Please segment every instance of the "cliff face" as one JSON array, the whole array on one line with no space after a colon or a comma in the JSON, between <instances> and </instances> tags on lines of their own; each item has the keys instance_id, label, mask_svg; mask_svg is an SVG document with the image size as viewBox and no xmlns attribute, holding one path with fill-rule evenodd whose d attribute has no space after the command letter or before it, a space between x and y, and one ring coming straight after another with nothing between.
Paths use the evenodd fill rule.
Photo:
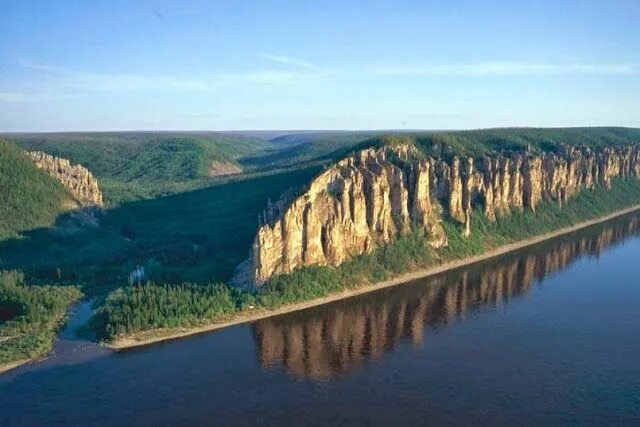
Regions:
<instances>
[{"instance_id":1,"label":"cliff face","mask_svg":"<svg viewBox=\"0 0 640 427\"><path fill-rule=\"evenodd\" d=\"M413 145L405 144L361 151L339 162L316 177L304 193L290 202L282 202L267 210L252 249L251 264L251 279L258 286L274 275L288 273L299 267L313 265L338 265L355 255L371 251L376 245L388 243L414 227L424 227L431 245L437 247L447 246L447 237L440 222L444 215L462 224L465 235L471 235L471 212L479 206L491 221L514 210L536 209L540 202L549 200L563 203L582 189L588 189L597 184L610 185L613 178L640 177L640 148L633 146L596 150L564 146L556 153L533 154L525 152L479 159L454 157L448 162L426 156Z\"/></svg>"},{"instance_id":2,"label":"cliff face","mask_svg":"<svg viewBox=\"0 0 640 427\"><path fill-rule=\"evenodd\" d=\"M374 360L400 343L409 340L417 345L429 336L430 329L441 324L448 324L485 306L504 306L514 297L527 294L532 286L584 256L597 256L607 248L639 232L640 222L635 219L602 229L598 234L560 243L540 251L515 258L501 259L481 270L466 270L429 279L429 285L389 294L385 299L374 298L360 299L355 303L346 300L325 307L321 310L310 310L303 316L294 315L273 317L253 323L253 335L259 349L258 353L262 367L283 366L292 376L326 379L351 370L367 360Z\"/></svg>"},{"instance_id":3,"label":"cliff face","mask_svg":"<svg viewBox=\"0 0 640 427\"><path fill-rule=\"evenodd\" d=\"M61 183L64 187L68 189L73 196L81 206L104 206L103 197L96 179L89 170L80 165L72 165L69 160L52 156L42 152L34 151L26 153L35 163L38 168L43 170Z\"/></svg>"}]
</instances>

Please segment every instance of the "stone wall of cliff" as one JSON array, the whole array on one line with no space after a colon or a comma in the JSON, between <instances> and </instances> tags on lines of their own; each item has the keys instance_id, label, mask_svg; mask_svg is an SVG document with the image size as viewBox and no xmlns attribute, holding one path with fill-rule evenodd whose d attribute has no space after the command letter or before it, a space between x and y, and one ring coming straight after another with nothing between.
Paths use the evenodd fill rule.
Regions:
<instances>
[{"instance_id":1,"label":"stone wall of cliff","mask_svg":"<svg viewBox=\"0 0 640 427\"><path fill-rule=\"evenodd\" d=\"M479 271L465 269L460 272L432 277L428 286L415 287L402 293L394 293L383 299L370 298L353 303L345 300L338 304L330 304L326 309L309 311L303 316L279 316L261 320L252 325L261 363L264 367L283 366L293 376L326 379L354 368L368 359L375 359L401 342L409 341L419 345L433 326L452 322L484 306L504 306L514 297L527 294L534 284L559 271L586 255L598 256L603 251L639 231L640 221L635 219L605 228L596 235L560 242L549 248L522 256L498 261Z\"/></svg>"},{"instance_id":2,"label":"stone wall of cliff","mask_svg":"<svg viewBox=\"0 0 640 427\"><path fill-rule=\"evenodd\" d=\"M414 227L424 227L434 248L447 246L447 237L440 223L444 216L462 224L465 236L471 233L471 212L479 207L491 221L515 210L534 209L543 201L555 201L562 204L583 189L589 189L599 183L609 187L613 178L640 177L640 146L632 146L595 150L584 147L561 146L557 152L533 153L525 152L488 156L480 159L454 157L448 161L427 156L410 143L362 150L330 167L314 179L304 193L290 201L283 201L268 209L262 220L252 248L250 277L254 284L260 285L274 275L288 273L299 267L313 265L338 265L355 255L368 252L378 245L388 243Z\"/></svg>"},{"instance_id":3,"label":"stone wall of cliff","mask_svg":"<svg viewBox=\"0 0 640 427\"><path fill-rule=\"evenodd\" d=\"M97 206L101 207L104 205L103 198L98 182L91 172L83 166L78 164L72 164L69 160L57 157L38 151L33 151L26 153L35 163L38 168L41 169L60 182L72 195L80 205L84 207L91 206Z\"/></svg>"}]
</instances>

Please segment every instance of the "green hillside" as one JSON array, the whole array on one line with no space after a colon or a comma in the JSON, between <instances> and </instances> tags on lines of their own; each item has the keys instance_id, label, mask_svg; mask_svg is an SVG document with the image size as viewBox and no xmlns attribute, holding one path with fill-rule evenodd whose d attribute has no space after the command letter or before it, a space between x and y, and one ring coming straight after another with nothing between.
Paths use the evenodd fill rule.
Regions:
<instances>
[{"instance_id":1,"label":"green hillside","mask_svg":"<svg viewBox=\"0 0 640 427\"><path fill-rule=\"evenodd\" d=\"M205 282L211 280L228 280L239 263L246 258L258 224L258 217L266 205L268 199L275 200L284 192L293 186L308 182L320 169L315 167L280 173L254 177L164 197L123 203L104 211L99 220L99 227L88 227L72 234L60 234L45 229L29 233L25 239L10 239L0 242L0 269L19 269L24 271L30 282L47 283L59 280L72 284L81 283L87 286L85 292L100 292L100 287L125 284L129 273L138 265L144 265L150 276L161 280L175 282L184 281Z\"/></svg>"},{"instance_id":2,"label":"green hillside","mask_svg":"<svg viewBox=\"0 0 640 427\"><path fill-rule=\"evenodd\" d=\"M427 153L436 157L447 158L453 155L479 157L486 154L495 153L504 153L530 150L535 151L555 151L562 144L595 148L628 144L640 143L640 129L634 128L608 127L596 127L590 128L583 127L579 128L504 128L461 131L421 133L391 134L371 139L362 144L357 148L407 142L415 143Z\"/></svg>"},{"instance_id":3,"label":"green hillside","mask_svg":"<svg viewBox=\"0 0 640 427\"><path fill-rule=\"evenodd\" d=\"M489 153L530 150L555 150L559 144L582 145L594 147L612 146L640 141L640 130L633 128L606 127L580 128L503 128L461 131L370 131L362 132L334 131L328 132L312 131L279 135L269 140L269 146L257 154L242 157L239 162L248 170L260 170L298 166L308 164L327 163L344 157L350 152L368 147L399 143L415 143L427 153L437 157L446 158L453 155L477 157Z\"/></svg>"},{"instance_id":4,"label":"green hillside","mask_svg":"<svg viewBox=\"0 0 640 427\"><path fill-rule=\"evenodd\" d=\"M202 186L213 180L212 165L216 162L238 166L237 158L261 152L267 145L265 141L251 137L210 132L109 132L100 133L9 134L4 137L27 150L39 150L57 156L69 159L86 167L97 177L107 200L111 202L154 197L161 195L172 194Z\"/></svg>"},{"instance_id":5,"label":"green hillside","mask_svg":"<svg viewBox=\"0 0 640 427\"><path fill-rule=\"evenodd\" d=\"M60 183L35 167L34 163L25 155L21 149L6 141L0 139L0 240L15 236L24 231L40 227L45 227L53 225L56 218L64 209L73 205L72 198Z\"/></svg>"},{"instance_id":6,"label":"green hillside","mask_svg":"<svg viewBox=\"0 0 640 427\"><path fill-rule=\"evenodd\" d=\"M251 170L260 170L278 168L284 168L306 164L324 162L342 157L356 146L364 141L369 140L378 134L377 132L305 132L278 136L269 140L270 147L257 155L245 157L239 160L245 168Z\"/></svg>"}]
</instances>

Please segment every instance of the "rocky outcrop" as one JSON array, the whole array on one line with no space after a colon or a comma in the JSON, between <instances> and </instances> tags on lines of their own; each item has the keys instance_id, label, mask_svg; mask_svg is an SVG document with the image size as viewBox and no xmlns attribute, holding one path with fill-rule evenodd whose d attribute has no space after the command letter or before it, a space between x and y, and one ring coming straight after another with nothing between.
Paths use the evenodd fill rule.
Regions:
<instances>
[{"instance_id":1,"label":"rocky outcrop","mask_svg":"<svg viewBox=\"0 0 640 427\"><path fill-rule=\"evenodd\" d=\"M338 265L356 255L368 252L378 245L388 243L415 227L424 228L432 246L436 248L447 245L447 237L441 225L443 216L461 224L464 236L472 234L471 217L474 210L480 209L489 220L525 209L535 210L542 201L554 201L562 204L583 189L589 189L600 183L609 187L614 178L640 177L640 148L634 146L607 148L598 151L585 147L560 146L557 152L532 153L524 152L488 156L480 159L453 157L447 160L428 157L411 143L360 151L327 169L313 180L305 192L290 201L281 201L264 214L252 249L250 274L253 284L260 285L274 275L288 273L299 267L313 265Z\"/></svg>"},{"instance_id":2,"label":"rocky outcrop","mask_svg":"<svg viewBox=\"0 0 640 427\"><path fill-rule=\"evenodd\" d=\"M35 163L37 167L56 179L67 189L76 200L80 206L86 207L91 206L97 206L101 207L104 205L103 198L96 179L88 169L78 164L73 165L69 160L57 157L38 151L27 152L27 154Z\"/></svg>"},{"instance_id":3,"label":"rocky outcrop","mask_svg":"<svg viewBox=\"0 0 640 427\"><path fill-rule=\"evenodd\" d=\"M432 185L432 160L425 157L413 146L405 145L399 147L363 150L341 161L316 177L305 192L290 203L283 212L270 210L258 232L254 246L252 259L253 279L254 283L262 283L274 274L290 272L302 265L338 265L353 256L370 251L377 245L390 242L400 234L409 231L413 225L427 228L433 246L438 247L446 244L446 236L440 223L441 211L438 201L431 197Z\"/></svg>"},{"instance_id":4,"label":"rocky outcrop","mask_svg":"<svg viewBox=\"0 0 640 427\"><path fill-rule=\"evenodd\" d=\"M598 257L604 250L640 232L640 221L634 218L601 229L596 233L530 251L523 255L504 257L486 265L480 269L468 269L423 280L423 285L405 288L402 292L389 293L383 298L366 298L355 301L345 300L305 312L304 316L294 314L263 319L252 325L260 362L265 369L274 366L282 367L291 375L304 378L327 379L352 370L371 360L375 360L401 343L411 342L419 346L436 327L454 322L486 306L505 306L514 298L526 294L538 283L585 256Z\"/></svg>"}]
</instances>

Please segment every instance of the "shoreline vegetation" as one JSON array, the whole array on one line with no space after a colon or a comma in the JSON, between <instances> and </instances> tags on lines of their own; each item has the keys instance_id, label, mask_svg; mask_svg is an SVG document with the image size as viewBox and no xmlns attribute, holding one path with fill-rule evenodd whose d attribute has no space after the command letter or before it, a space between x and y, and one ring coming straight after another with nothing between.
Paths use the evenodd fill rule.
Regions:
<instances>
[{"instance_id":1,"label":"shoreline vegetation","mask_svg":"<svg viewBox=\"0 0 640 427\"><path fill-rule=\"evenodd\" d=\"M0 306L3 315L0 319L0 373L4 372L22 365L45 357L51 350L59 330L65 323L69 308L83 296L78 287L72 286L36 286L25 284L23 274L15 271L0 271Z\"/></svg>"},{"instance_id":2,"label":"shoreline vegetation","mask_svg":"<svg viewBox=\"0 0 640 427\"><path fill-rule=\"evenodd\" d=\"M159 327L116 335L103 343L106 347L116 350L121 350L184 337L309 308L412 281L483 261L640 210L640 204L632 205L629 201L640 200L640 180L617 180L610 189L600 188L582 191L578 196L561 207L554 203L547 203L540 206L536 213L530 211L516 212L507 217L499 218L496 223L489 223L479 214L474 216L476 234L468 238L462 238L460 230L450 223L444 225L450 238L450 247L437 251L429 248L424 237L416 232L386 247L382 247L370 254L359 256L337 268L325 267L312 267L299 270L289 275L277 277L262 288L248 295L240 295L240 308L228 313L222 313L215 318L197 322L193 324L170 327ZM229 304L239 297L231 292L225 296ZM344 283L357 277L363 278L358 282ZM367 272L363 274L361 269L362 265Z\"/></svg>"},{"instance_id":3,"label":"shoreline vegetation","mask_svg":"<svg viewBox=\"0 0 640 427\"><path fill-rule=\"evenodd\" d=\"M356 151L388 145L413 144L425 155L448 162L454 155L463 158L510 158L511 153L549 153L554 156L568 146L595 150L633 148L633 169L638 167L637 149L640 129L617 128L523 129L356 135L349 134L272 136L254 147L255 135L247 135L245 147L238 152L233 143L240 135L225 138L219 135L137 134L59 134L16 137L20 147L61 155L92 170L102 186L125 191L104 192L109 207L88 224L70 214L56 216L54 228L37 228L0 242L0 270L22 271L27 279L19 286L34 289L31 296L45 301L60 290L74 288L96 301L89 326L96 341L115 349L144 345L311 307L463 266L548 239L636 209L640 199L640 179L622 179L637 175L636 169L627 170L618 154L613 164L597 163L609 179L592 178L595 186L563 198L560 192L540 203L514 203L495 211L495 203L479 194L464 209L465 224L460 223L459 206L451 208L451 193L436 201L433 221L438 223L438 233L446 233L449 245L435 249L429 245L433 230L414 218L406 222L400 235L390 228L394 241L354 257L336 267L306 266L284 275L269 274L267 283L257 288L234 287L230 283L256 236L256 219L265 212L265 207L317 176L320 170ZM17 351L24 333L9 333L2 329L23 316L20 307L0 299L0 363L30 358ZM218 177L209 176L211 161L242 166L243 174ZM21 191L16 218L26 217L38 202L29 191ZM136 283L130 272L144 271ZM493 206L497 219L485 212ZM195 184L207 186L191 192ZM18 168L32 171L29 163ZM628 172L617 174L617 165ZM63 306L61 322L69 305ZM217 178L221 185L209 185Z\"/></svg>"}]
</instances>

